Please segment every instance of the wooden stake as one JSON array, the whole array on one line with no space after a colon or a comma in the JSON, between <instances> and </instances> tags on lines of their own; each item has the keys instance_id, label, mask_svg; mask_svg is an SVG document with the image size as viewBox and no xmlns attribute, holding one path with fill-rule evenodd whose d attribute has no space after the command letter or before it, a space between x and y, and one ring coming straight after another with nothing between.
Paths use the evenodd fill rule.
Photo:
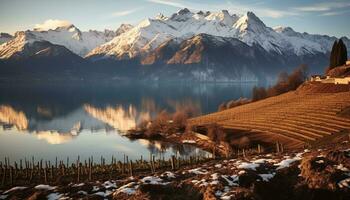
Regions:
<instances>
[{"instance_id":1,"label":"wooden stake","mask_svg":"<svg viewBox=\"0 0 350 200\"><path fill-rule=\"evenodd\" d=\"M133 175L133 165L132 160L130 160L129 167L129 171L131 178Z\"/></svg>"}]
</instances>

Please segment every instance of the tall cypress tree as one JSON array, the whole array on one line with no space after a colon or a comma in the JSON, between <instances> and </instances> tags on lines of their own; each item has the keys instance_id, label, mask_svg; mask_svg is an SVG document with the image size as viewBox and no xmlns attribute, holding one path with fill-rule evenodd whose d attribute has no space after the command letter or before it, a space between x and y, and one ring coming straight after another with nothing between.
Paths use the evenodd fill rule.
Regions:
<instances>
[{"instance_id":1,"label":"tall cypress tree","mask_svg":"<svg viewBox=\"0 0 350 200\"><path fill-rule=\"evenodd\" d=\"M337 40L335 40L333 44L332 49L330 55L330 62L329 66L331 70L332 69L336 66L336 60L335 56L336 56Z\"/></svg>"},{"instance_id":2,"label":"tall cypress tree","mask_svg":"<svg viewBox=\"0 0 350 200\"><path fill-rule=\"evenodd\" d=\"M344 43L343 42L341 38L339 41L340 50L339 55L338 67L339 66L346 64L347 58L347 49Z\"/></svg>"},{"instance_id":3,"label":"tall cypress tree","mask_svg":"<svg viewBox=\"0 0 350 200\"><path fill-rule=\"evenodd\" d=\"M341 66L345 64L347 60L347 49L342 39L339 39L339 41L335 41L332 47L332 49L330 57L330 64L329 69L332 69L338 66Z\"/></svg>"}]
</instances>

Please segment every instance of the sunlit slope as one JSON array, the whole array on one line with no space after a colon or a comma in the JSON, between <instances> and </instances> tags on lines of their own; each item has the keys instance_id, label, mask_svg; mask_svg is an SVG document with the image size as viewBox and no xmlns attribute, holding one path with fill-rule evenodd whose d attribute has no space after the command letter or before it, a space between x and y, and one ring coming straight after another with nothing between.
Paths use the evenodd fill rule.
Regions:
<instances>
[{"instance_id":1,"label":"sunlit slope","mask_svg":"<svg viewBox=\"0 0 350 200\"><path fill-rule=\"evenodd\" d=\"M216 123L227 129L238 130L243 130L254 133L255 137L260 134L265 137L278 135L282 138L287 139L296 144L309 143L318 140L325 136L334 134L344 130L350 130L350 118L339 117L337 114L350 105L350 92L330 93L302 94L292 91L287 93L249 104L195 118L188 120L189 124L195 126L203 126L207 124Z\"/></svg>"}]
</instances>

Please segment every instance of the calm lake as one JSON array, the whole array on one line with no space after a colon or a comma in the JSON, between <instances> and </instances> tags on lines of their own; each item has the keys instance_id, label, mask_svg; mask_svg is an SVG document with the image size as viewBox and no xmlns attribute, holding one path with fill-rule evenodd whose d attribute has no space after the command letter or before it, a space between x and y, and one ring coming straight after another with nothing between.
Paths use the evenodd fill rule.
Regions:
<instances>
[{"instance_id":1,"label":"calm lake","mask_svg":"<svg viewBox=\"0 0 350 200\"><path fill-rule=\"evenodd\" d=\"M145 140L136 140L132 141L121 135L127 130L134 127L142 120L151 118L161 111L165 109L169 112L173 112L182 107L190 105L198 109L198 114L202 114L216 111L219 104L225 101L242 97L250 97L254 84L204 83L181 84L177 83L136 83L86 84L52 84L18 85L0 84L0 161L4 160L5 156L10 157L11 162L34 156L36 159L55 160L56 156L64 161L68 155L74 160L78 155L83 159L93 156L97 158L103 156L110 162L112 155L120 161L125 153L132 159L138 159L141 155L145 158L149 157L150 153L166 157L177 153L183 155L204 154L206 153L189 145L175 145Z\"/></svg>"}]
</instances>

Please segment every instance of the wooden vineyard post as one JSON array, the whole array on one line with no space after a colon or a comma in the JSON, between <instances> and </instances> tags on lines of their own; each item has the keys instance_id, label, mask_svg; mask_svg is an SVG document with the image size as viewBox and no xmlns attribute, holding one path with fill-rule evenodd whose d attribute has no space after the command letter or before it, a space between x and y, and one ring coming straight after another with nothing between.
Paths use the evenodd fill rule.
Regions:
<instances>
[{"instance_id":1,"label":"wooden vineyard post","mask_svg":"<svg viewBox=\"0 0 350 200\"><path fill-rule=\"evenodd\" d=\"M171 158L170 162L171 160L171 166L172 170L175 170L175 156L173 155L172 154Z\"/></svg>"},{"instance_id":2,"label":"wooden vineyard post","mask_svg":"<svg viewBox=\"0 0 350 200\"><path fill-rule=\"evenodd\" d=\"M11 166L9 167L10 171L10 184L12 187L13 183L13 167Z\"/></svg>"},{"instance_id":3,"label":"wooden vineyard post","mask_svg":"<svg viewBox=\"0 0 350 200\"><path fill-rule=\"evenodd\" d=\"M80 156L78 156L77 163L77 181L79 184L80 180Z\"/></svg>"},{"instance_id":4,"label":"wooden vineyard post","mask_svg":"<svg viewBox=\"0 0 350 200\"><path fill-rule=\"evenodd\" d=\"M276 152L279 153L280 153L280 148L278 140L276 143Z\"/></svg>"},{"instance_id":5,"label":"wooden vineyard post","mask_svg":"<svg viewBox=\"0 0 350 200\"><path fill-rule=\"evenodd\" d=\"M213 147L213 153L212 151L213 159L216 159L216 153L215 144Z\"/></svg>"},{"instance_id":6,"label":"wooden vineyard post","mask_svg":"<svg viewBox=\"0 0 350 200\"><path fill-rule=\"evenodd\" d=\"M54 181L53 180L54 177L53 176L54 167L52 164L50 167L50 180Z\"/></svg>"},{"instance_id":7,"label":"wooden vineyard post","mask_svg":"<svg viewBox=\"0 0 350 200\"><path fill-rule=\"evenodd\" d=\"M132 160L130 160L129 165L129 171L131 178L133 175L133 165Z\"/></svg>"},{"instance_id":8,"label":"wooden vineyard post","mask_svg":"<svg viewBox=\"0 0 350 200\"><path fill-rule=\"evenodd\" d=\"M92 179L92 164L90 158L89 159L89 181L93 180Z\"/></svg>"},{"instance_id":9,"label":"wooden vineyard post","mask_svg":"<svg viewBox=\"0 0 350 200\"><path fill-rule=\"evenodd\" d=\"M3 173L2 182L2 186L6 185L5 184L6 178L7 164L6 161L6 157L5 156L5 160Z\"/></svg>"},{"instance_id":10,"label":"wooden vineyard post","mask_svg":"<svg viewBox=\"0 0 350 200\"><path fill-rule=\"evenodd\" d=\"M258 146L258 153L261 154L261 147L259 143Z\"/></svg>"},{"instance_id":11,"label":"wooden vineyard post","mask_svg":"<svg viewBox=\"0 0 350 200\"><path fill-rule=\"evenodd\" d=\"M47 182L47 161L44 169L43 168L44 172L44 180L46 184Z\"/></svg>"},{"instance_id":12,"label":"wooden vineyard post","mask_svg":"<svg viewBox=\"0 0 350 200\"><path fill-rule=\"evenodd\" d=\"M283 144L280 144L280 149L283 154L284 150Z\"/></svg>"}]
</instances>

